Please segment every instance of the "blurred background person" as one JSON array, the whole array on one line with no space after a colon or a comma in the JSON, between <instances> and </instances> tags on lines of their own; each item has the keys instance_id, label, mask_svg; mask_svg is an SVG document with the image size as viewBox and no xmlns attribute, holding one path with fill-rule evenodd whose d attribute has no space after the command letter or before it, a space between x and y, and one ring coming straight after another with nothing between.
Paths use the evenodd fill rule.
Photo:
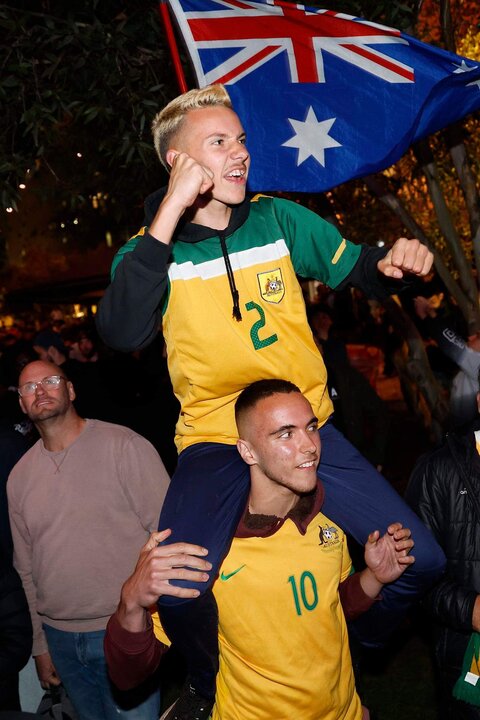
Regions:
<instances>
[{"instance_id":1,"label":"blurred background person","mask_svg":"<svg viewBox=\"0 0 480 720\"><path fill-rule=\"evenodd\" d=\"M427 298L422 296L417 296L414 300L415 313L422 320L425 331L436 343L440 351L457 366L457 371L453 378L449 389L450 395L450 420L452 425L457 428L470 423L476 418L477 414L478 373L480 368L480 334L474 334L465 339L458 334L454 329L451 322L442 314L440 305L436 297Z\"/></svg>"},{"instance_id":2,"label":"blurred background person","mask_svg":"<svg viewBox=\"0 0 480 720\"><path fill-rule=\"evenodd\" d=\"M378 470L382 470L385 460L387 442L390 423L386 406L367 379L351 364L345 343L336 336L333 312L326 304L311 306L309 313L309 320L317 346L322 354L327 368L328 386L334 405L333 423L346 437Z\"/></svg>"},{"instance_id":3,"label":"blurred background person","mask_svg":"<svg viewBox=\"0 0 480 720\"><path fill-rule=\"evenodd\" d=\"M440 716L441 720L480 720L480 714L480 506L480 405L479 380L477 375L477 417L465 432L450 432L442 446L422 456L413 470L406 494L406 499L432 532L445 553L447 561L446 572L427 595L424 604L433 621L434 656L437 670Z\"/></svg>"}]
</instances>

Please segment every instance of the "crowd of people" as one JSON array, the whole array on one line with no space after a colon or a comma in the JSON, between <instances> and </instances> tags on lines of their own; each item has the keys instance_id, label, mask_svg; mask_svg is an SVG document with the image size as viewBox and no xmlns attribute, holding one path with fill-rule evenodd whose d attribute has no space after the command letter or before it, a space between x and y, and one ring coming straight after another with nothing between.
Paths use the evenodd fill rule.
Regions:
<instances>
[{"instance_id":1,"label":"crowd of people","mask_svg":"<svg viewBox=\"0 0 480 720\"><path fill-rule=\"evenodd\" d=\"M475 689L480 676L480 605L476 589L477 506L475 477L480 441L472 428L452 434L443 448L420 460L406 494L415 513L382 476L389 419L384 403L349 360L340 304L330 294L307 314L299 277L314 278L341 296L351 285L378 302L393 293L412 292L411 278L425 278L432 268L432 254L416 240L398 239L390 249L349 244L337 229L297 203L267 196L245 197L250 160L242 125L221 85L180 95L158 114L153 124L155 147L170 176L168 187L146 198L143 229L119 251L94 326L64 323L57 312L44 327L21 338L5 338L1 360L2 417L6 428L2 512L8 511L12 538L4 532L1 549L6 638L9 695L1 709L19 709L15 675L32 651L42 688L64 684L79 720L159 720L161 656L171 644L183 659L187 675L178 699L162 715L163 720L288 720L366 720L371 716L356 692L347 633L369 648L383 646L414 605L424 602L439 628L436 656L444 695L441 710L444 719L480 717ZM420 331L435 336L438 305L419 291L414 305ZM471 352L454 355L437 339L436 347L467 373L475 374ZM346 535L364 547L364 568L353 574ZM392 339L388 330L381 337L388 365ZM463 405L471 414L454 417L455 423L472 420L472 402ZM478 375L470 390L479 404ZM439 330L458 349L460 341Z\"/></svg>"}]
</instances>

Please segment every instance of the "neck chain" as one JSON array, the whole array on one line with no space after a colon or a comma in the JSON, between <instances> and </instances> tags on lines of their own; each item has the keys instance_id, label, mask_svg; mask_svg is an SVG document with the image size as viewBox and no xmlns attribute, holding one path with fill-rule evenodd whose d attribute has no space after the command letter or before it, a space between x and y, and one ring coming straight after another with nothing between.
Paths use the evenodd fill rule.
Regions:
<instances>
[{"instance_id":1,"label":"neck chain","mask_svg":"<svg viewBox=\"0 0 480 720\"><path fill-rule=\"evenodd\" d=\"M64 451L64 454L60 461L58 462L53 455L49 456L56 468L54 474L58 474L68 454L70 448L68 448Z\"/></svg>"}]
</instances>

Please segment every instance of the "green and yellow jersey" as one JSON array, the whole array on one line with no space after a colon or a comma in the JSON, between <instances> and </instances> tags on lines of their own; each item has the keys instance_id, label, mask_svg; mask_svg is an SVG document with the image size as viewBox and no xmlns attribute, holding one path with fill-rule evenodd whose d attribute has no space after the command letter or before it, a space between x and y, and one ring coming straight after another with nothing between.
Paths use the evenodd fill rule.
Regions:
<instances>
[{"instance_id":1,"label":"green and yellow jersey","mask_svg":"<svg viewBox=\"0 0 480 720\"><path fill-rule=\"evenodd\" d=\"M240 391L255 380L283 377L297 384L309 401L322 425L333 411L326 387L326 370L308 324L302 291L296 276L315 278L334 289L350 273L360 255L360 247L345 240L333 226L302 206L292 202L258 195L251 203L247 219L225 238L228 254L240 300L241 321L232 318L232 300L225 260L218 235L184 240L181 231L172 244L168 275L168 286L163 299L163 330L167 347L169 371L175 393L181 405L181 413L177 426L176 442L179 451L197 442L235 443L237 438L234 416L234 403ZM142 234L134 238L119 252L116 263L137 246Z\"/></svg>"}]
</instances>

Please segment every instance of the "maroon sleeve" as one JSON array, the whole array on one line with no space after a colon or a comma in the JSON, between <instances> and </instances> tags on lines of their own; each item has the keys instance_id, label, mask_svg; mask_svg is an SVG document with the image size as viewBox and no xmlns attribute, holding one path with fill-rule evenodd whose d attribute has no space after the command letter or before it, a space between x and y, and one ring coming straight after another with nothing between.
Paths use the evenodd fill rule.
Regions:
<instances>
[{"instance_id":1,"label":"maroon sleeve","mask_svg":"<svg viewBox=\"0 0 480 720\"><path fill-rule=\"evenodd\" d=\"M360 574L358 572L351 575L339 585L339 591L340 599L346 620L348 621L356 619L360 615L368 610L374 603L380 599L380 596L374 599L370 598L363 590L360 583Z\"/></svg>"},{"instance_id":2,"label":"maroon sleeve","mask_svg":"<svg viewBox=\"0 0 480 720\"><path fill-rule=\"evenodd\" d=\"M121 690L128 690L137 686L154 672L158 667L161 657L168 648L155 637L152 621L149 615L149 627L145 631L133 633L125 630L120 624L115 613L110 619L107 626L104 642L104 651L110 677L115 685Z\"/></svg>"}]
</instances>

